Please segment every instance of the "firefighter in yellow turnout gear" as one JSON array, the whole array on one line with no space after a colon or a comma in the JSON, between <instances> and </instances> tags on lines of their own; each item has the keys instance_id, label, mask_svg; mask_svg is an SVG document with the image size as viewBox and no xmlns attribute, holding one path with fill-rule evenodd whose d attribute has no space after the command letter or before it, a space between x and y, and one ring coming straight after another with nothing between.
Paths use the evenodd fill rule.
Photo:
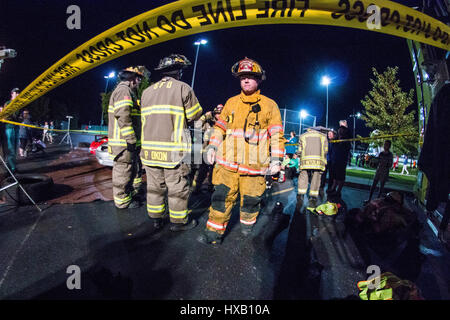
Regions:
<instances>
[{"instance_id":1,"label":"firefighter in yellow turnout gear","mask_svg":"<svg viewBox=\"0 0 450 320\"><path fill-rule=\"evenodd\" d=\"M205 231L197 240L203 243L210 244L220 244L227 226L235 201L240 193L240 213L241 231L245 236L250 234L259 214L261 199L266 187L265 180L265 175L279 172L284 152L285 141L280 112L276 103L259 92L258 86L265 78L265 74L261 67L256 61L246 58L236 63L232 68L232 74L240 79L241 93L229 99L226 103L215 125L207 150L208 163L216 162L213 172L212 181L215 187L211 200L211 205Z\"/></svg>"},{"instance_id":2,"label":"firefighter in yellow turnout gear","mask_svg":"<svg viewBox=\"0 0 450 320\"><path fill-rule=\"evenodd\" d=\"M160 71L162 79L146 89L142 95L142 148L140 156L147 175L147 213L152 220L155 228L162 228L164 214L168 208L171 224L170 230L179 231L191 229L197 225L197 220L189 218L188 209L188 201L190 189L188 178L190 170L191 135L186 123L197 120L202 116L202 109L191 87L180 80L182 75L182 70L191 64L184 55L173 54L162 59L155 70ZM166 209L165 198L167 192L168 206ZM184 163L183 159L189 163Z\"/></svg>"},{"instance_id":3,"label":"firefighter in yellow turnout gear","mask_svg":"<svg viewBox=\"0 0 450 320\"><path fill-rule=\"evenodd\" d=\"M135 188L139 188L141 179L141 172L139 168L138 149L141 143L140 140L141 129L140 112L136 97L135 90L140 83L144 74L144 67L130 67L123 70L119 73L120 82L112 93L110 99L108 109L108 150L110 155L113 159L113 170L112 174L114 202L117 209L135 208L140 206L139 202L134 199L136 193Z\"/></svg>"},{"instance_id":4,"label":"firefighter in yellow turnout gear","mask_svg":"<svg viewBox=\"0 0 450 320\"><path fill-rule=\"evenodd\" d=\"M319 195L319 191L322 173L324 172L327 161L326 156L328 152L328 143L326 135L309 127L306 132L299 136L299 147L297 153L300 159L300 173L298 181L298 188L297 205L300 209L304 200L304 196L307 192L310 179L311 180L308 203L308 210L314 211L317 205L317 200Z\"/></svg>"}]
</instances>

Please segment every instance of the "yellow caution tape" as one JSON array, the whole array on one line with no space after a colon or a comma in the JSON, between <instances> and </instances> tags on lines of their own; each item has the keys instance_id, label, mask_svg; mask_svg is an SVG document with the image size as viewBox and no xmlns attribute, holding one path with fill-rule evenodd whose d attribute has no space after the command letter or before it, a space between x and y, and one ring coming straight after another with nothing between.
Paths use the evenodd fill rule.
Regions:
<instances>
[{"instance_id":1,"label":"yellow caution tape","mask_svg":"<svg viewBox=\"0 0 450 320\"><path fill-rule=\"evenodd\" d=\"M418 133L405 133L401 134L398 134L382 135L370 137L360 137L352 139L329 140L328 142L331 143L349 142L356 141L371 141L383 139L387 139L397 137L416 136L418 136ZM298 146L298 144L285 144L285 146Z\"/></svg>"},{"instance_id":2,"label":"yellow caution tape","mask_svg":"<svg viewBox=\"0 0 450 320\"><path fill-rule=\"evenodd\" d=\"M315 24L348 27L369 30L388 34L421 42L447 50L450 46L450 27L440 21L408 7L386 0L218 0L181 0L153 9L130 19L102 33L78 47L53 65L23 90L0 114L0 119L5 118L51 90L73 78L95 67L129 53L169 40L203 32L241 26L275 24ZM379 16L379 28L372 29L373 23ZM379 11L368 11L375 2Z\"/></svg>"},{"instance_id":3,"label":"yellow caution tape","mask_svg":"<svg viewBox=\"0 0 450 320\"><path fill-rule=\"evenodd\" d=\"M403 134L398 134L382 135L370 137L362 137L351 139L331 140L328 142L333 143L345 142L360 141L370 141L383 139L387 139L395 137L417 136L420 134L416 133L408 133L410 134L405 133Z\"/></svg>"},{"instance_id":4,"label":"yellow caution tape","mask_svg":"<svg viewBox=\"0 0 450 320\"><path fill-rule=\"evenodd\" d=\"M68 131L71 133L79 133L96 135L100 135L105 134L103 135L108 135L108 132L106 131L83 130L75 130L53 129L41 127L38 126L21 123L16 122L2 119L0 119L0 122L2 122L15 125L27 127L35 129L44 130L67 133Z\"/></svg>"}]
</instances>

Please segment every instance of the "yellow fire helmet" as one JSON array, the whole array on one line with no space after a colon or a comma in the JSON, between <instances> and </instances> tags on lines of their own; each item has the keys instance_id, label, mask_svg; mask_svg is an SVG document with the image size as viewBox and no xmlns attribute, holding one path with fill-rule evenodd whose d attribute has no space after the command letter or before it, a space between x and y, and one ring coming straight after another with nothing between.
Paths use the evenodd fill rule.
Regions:
<instances>
[{"instance_id":1,"label":"yellow fire helmet","mask_svg":"<svg viewBox=\"0 0 450 320\"><path fill-rule=\"evenodd\" d=\"M266 78L265 72L262 68L259 63L254 60L253 60L246 57L245 58L239 61L232 66L231 70L232 74L236 77L238 77L244 74L250 74L258 76L261 80L265 80Z\"/></svg>"},{"instance_id":2,"label":"yellow fire helmet","mask_svg":"<svg viewBox=\"0 0 450 320\"><path fill-rule=\"evenodd\" d=\"M184 55L178 54L172 54L160 60L159 64L154 70L158 71L159 70L165 70L169 71L174 70L183 69L191 65L191 63Z\"/></svg>"}]
</instances>

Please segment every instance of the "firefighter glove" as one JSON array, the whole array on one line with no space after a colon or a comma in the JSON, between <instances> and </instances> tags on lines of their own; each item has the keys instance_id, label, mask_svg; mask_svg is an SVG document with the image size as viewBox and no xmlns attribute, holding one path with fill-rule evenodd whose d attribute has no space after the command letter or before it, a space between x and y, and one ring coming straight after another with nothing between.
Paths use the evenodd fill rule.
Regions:
<instances>
[{"instance_id":1,"label":"firefighter glove","mask_svg":"<svg viewBox=\"0 0 450 320\"><path fill-rule=\"evenodd\" d=\"M131 152L135 152L136 150L136 144L131 144L127 143L127 151Z\"/></svg>"}]
</instances>

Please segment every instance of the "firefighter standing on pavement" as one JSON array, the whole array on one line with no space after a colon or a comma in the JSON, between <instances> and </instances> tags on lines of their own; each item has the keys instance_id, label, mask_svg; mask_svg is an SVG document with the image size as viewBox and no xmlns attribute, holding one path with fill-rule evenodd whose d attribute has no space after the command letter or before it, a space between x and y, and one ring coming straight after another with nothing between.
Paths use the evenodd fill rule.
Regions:
<instances>
[{"instance_id":1,"label":"firefighter standing on pavement","mask_svg":"<svg viewBox=\"0 0 450 320\"><path fill-rule=\"evenodd\" d=\"M313 211L317 205L317 200L319 195L319 191L322 173L324 172L327 162L326 157L328 150L328 143L326 135L309 127L306 132L299 136L299 147L297 153L300 158L300 173L298 181L298 188L297 205L300 209L303 204L304 196L307 192L309 181L311 175L311 182L307 209Z\"/></svg>"},{"instance_id":2,"label":"firefighter standing on pavement","mask_svg":"<svg viewBox=\"0 0 450 320\"><path fill-rule=\"evenodd\" d=\"M140 113L137 103L135 92L143 77L143 67L130 67L123 70L119 73L120 82L112 93L109 103L108 112L108 151L114 160L113 167L113 193L115 205L117 209L135 208L140 206L139 202L134 199L135 191L133 184L134 180L140 178L140 170L138 170L138 152L140 145L140 136L141 132Z\"/></svg>"},{"instance_id":3,"label":"firefighter standing on pavement","mask_svg":"<svg viewBox=\"0 0 450 320\"><path fill-rule=\"evenodd\" d=\"M211 205L205 231L198 239L201 243L214 244L220 244L228 223L234 203L240 193L240 213L241 231L245 236L250 234L259 213L262 196L266 188L265 174L275 174L280 171L280 167L284 152L285 141L280 112L276 103L272 100L262 95L258 89L258 85L265 79L265 73L259 64L253 60L246 58L237 63L231 68L234 76L239 77L242 90L240 94L228 99L214 127L214 131L209 144L207 154L209 164L216 161L212 179L215 189L211 199Z\"/></svg>"},{"instance_id":4,"label":"firefighter standing on pavement","mask_svg":"<svg viewBox=\"0 0 450 320\"><path fill-rule=\"evenodd\" d=\"M202 113L202 109L191 87L180 80L182 75L182 69L192 64L184 55L173 54L162 59L155 70L160 71L162 79L146 89L142 94L141 103L142 121L143 129L141 159L147 173L147 210L149 217L153 219L154 228L162 228L163 216L166 211L165 198L167 192L168 208L171 224L170 231L179 231L191 229L197 225L197 221L188 215L189 182L188 177L190 169L191 136L186 123L200 119ZM183 163L187 160L189 164Z\"/></svg>"}]
</instances>

